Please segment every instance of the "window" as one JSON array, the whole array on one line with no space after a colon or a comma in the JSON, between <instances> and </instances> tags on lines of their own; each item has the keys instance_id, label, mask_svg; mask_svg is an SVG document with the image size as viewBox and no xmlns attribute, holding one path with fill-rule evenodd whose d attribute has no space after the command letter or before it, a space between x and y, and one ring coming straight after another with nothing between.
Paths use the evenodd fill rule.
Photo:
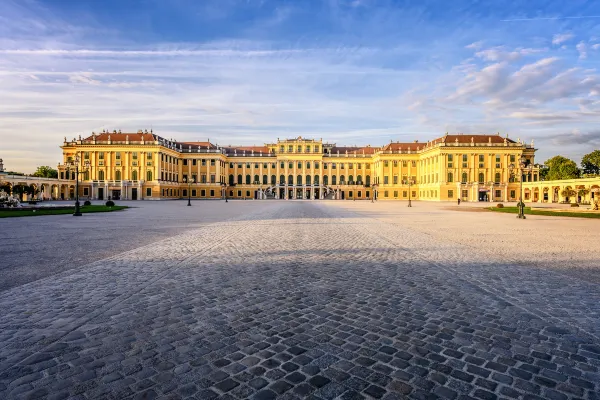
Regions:
<instances>
[{"instance_id":1,"label":"window","mask_svg":"<svg viewBox=\"0 0 600 400\"><path fill-rule=\"evenodd\" d=\"M150 188L146 188L146 197L152 197L152 189Z\"/></svg>"},{"instance_id":2,"label":"window","mask_svg":"<svg viewBox=\"0 0 600 400\"><path fill-rule=\"evenodd\" d=\"M288 152L291 152L289 153L293 152L293 147L294 146L290 145L288 147Z\"/></svg>"},{"instance_id":3,"label":"window","mask_svg":"<svg viewBox=\"0 0 600 400\"><path fill-rule=\"evenodd\" d=\"M302 152L302 146L298 145L297 148L297 152Z\"/></svg>"},{"instance_id":4,"label":"window","mask_svg":"<svg viewBox=\"0 0 600 400\"><path fill-rule=\"evenodd\" d=\"M231 174L229 176L229 184L230 186L234 184L234 176L235 175Z\"/></svg>"},{"instance_id":5,"label":"window","mask_svg":"<svg viewBox=\"0 0 600 400\"><path fill-rule=\"evenodd\" d=\"M187 191L187 189L183 189L182 194L182 196L186 197L188 196Z\"/></svg>"},{"instance_id":6,"label":"window","mask_svg":"<svg viewBox=\"0 0 600 400\"><path fill-rule=\"evenodd\" d=\"M115 155L115 159L117 160L121 160L121 154L120 152L116 152Z\"/></svg>"},{"instance_id":7,"label":"window","mask_svg":"<svg viewBox=\"0 0 600 400\"><path fill-rule=\"evenodd\" d=\"M513 163L515 162L516 158L516 156L514 155L510 155L510 162Z\"/></svg>"},{"instance_id":8,"label":"window","mask_svg":"<svg viewBox=\"0 0 600 400\"><path fill-rule=\"evenodd\" d=\"M323 185L327 186L328 184L328 177L326 174L323 178Z\"/></svg>"},{"instance_id":9,"label":"window","mask_svg":"<svg viewBox=\"0 0 600 400\"><path fill-rule=\"evenodd\" d=\"M396 184L394 185L398 184L398 177L399 176L395 175L393 177L393 184ZM397 197L396 195L395 197Z\"/></svg>"},{"instance_id":10,"label":"window","mask_svg":"<svg viewBox=\"0 0 600 400\"><path fill-rule=\"evenodd\" d=\"M311 147L310 146L306 146L306 152L309 153L311 152Z\"/></svg>"},{"instance_id":11,"label":"window","mask_svg":"<svg viewBox=\"0 0 600 400\"><path fill-rule=\"evenodd\" d=\"M204 183L208 182L206 180L206 174L202 173L204 174L201 174L201 179L200 183Z\"/></svg>"},{"instance_id":12,"label":"window","mask_svg":"<svg viewBox=\"0 0 600 400\"><path fill-rule=\"evenodd\" d=\"M297 185L302 185L302 175L297 175Z\"/></svg>"},{"instance_id":13,"label":"window","mask_svg":"<svg viewBox=\"0 0 600 400\"><path fill-rule=\"evenodd\" d=\"M465 172L462 173L461 182L463 183L467 183L468 177L467 173Z\"/></svg>"},{"instance_id":14,"label":"window","mask_svg":"<svg viewBox=\"0 0 600 400\"><path fill-rule=\"evenodd\" d=\"M234 168L234 163L230 162L229 164L229 168Z\"/></svg>"},{"instance_id":15,"label":"window","mask_svg":"<svg viewBox=\"0 0 600 400\"><path fill-rule=\"evenodd\" d=\"M138 179L138 173L135 169L133 172L132 170L132 179L133 181L137 181Z\"/></svg>"},{"instance_id":16,"label":"window","mask_svg":"<svg viewBox=\"0 0 600 400\"><path fill-rule=\"evenodd\" d=\"M217 165L215 163L216 160L215 159L211 159L210 161L210 165L213 166Z\"/></svg>"},{"instance_id":17,"label":"window","mask_svg":"<svg viewBox=\"0 0 600 400\"><path fill-rule=\"evenodd\" d=\"M88 160L89 158L89 152L84 152L84 160ZM137 154L138 153L134 153L136 156L134 159L137 159Z\"/></svg>"},{"instance_id":18,"label":"window","mask_svg":"<svg viewBox=\"0 0 600 400\"><path fill-rule=\"evenodd\" d=\"M306 162L306 169L310 169L311 167L311 163L310 162Z\"/></svg>"},{"instance_id":19,"label":"window","mask_svg":"<svg viewBox=\"0 0 600 400\"><path fill-rule=\"evenodd\" d=\"M337 184L336 179L337 181L337 178L334 174L332 177L332 185L336 185Z\"/></svg>"},{"instance_id":20,"label":"window","mask_svg":"<svg viewBox=\"0 0 600 400\"><path fill-rule=\"evenodd\" d=\"M293 169L293 162L289 162L288 164L288 168L291 169Z\"/></svg>"},{"instance_id":21,"label":"window","mask_svg":"<svg viewBox=\"0 0 600 400\"><path fill-rule=\"evenodd\" d=\"M484 155L479 155L479 168L483 168L484 166Z\"/></svg>"},{"instance_id":22,"label":"window","mask_svg":"<svg viewBox=\"0 0 600 400\"><path fill-rule=\"evenodd\" d=\"M511 200L512 198L513 200L516 196L516 192L515 190L511 190L510 193Z\"/></svg>"},{"instance_id":23,"label":"window","mask_svg":"<svg viewBox=\"0 0 600 400\"><path fill-rule=\"evenodd\" d=\"M284 175L280 175L280 184L285 184L285 177Z\"/></svg>"},{"instance_id":24,"label":"window","mask_svg":"<svg viewBox=\"0 0 600 400\"><path fill-rule=\"evenodd\" d=\"M345 169L345 164L344 163L340 163L340 169L343 169L341 170Z\"/></svg>"},{"instance_id":25,"label":"window","mask_svg":"<svg viewBox=\"0 0 600 400\"><path fill-rule=\"evenodd\" d=\"M366 169L369 170L370 170L371 166L370 164L366 164Z\"/></svg>"},{"instance_id":26,"label":"window","mask_svg":"<svg viewBox=\"0 0 600 400\"><path fill-rule=\"evenodd\" d=\"M285 168L285 164L282 160L280 163L280 168L283 168L281 169Z\"/></svg>"},{"instance_id":27,"label":"window","mask_svg":"<svg viewBox=\"0 0 600 400\"><path fill-rule=\"evenodd\" d=\"M297 168L300 169L302 169L302 162L299 161L297 164Z\"/></svg>"},{"instance_id":28,"label":"window","mask_svg":"<svg viewBox=\"0 0 600 400\"><path fill-rule=\"evenodd\" d=\"M452 183L453 181L453 173L451 172L449 172L447 176L447 181L448 183Z\"/></svg>"},{"instance_id":29,"label":"window","mask_svg":"<svg viewBox=\"0 0 600 400\"><path fill-rule=\"evenodd\" d=\"M202 189L200 193L201 198L202 197L205 197L206 195L206 190Z\"/></svg>"},{"instance_id":30,"label":"window","mask_svg":"<svg viewBox=\"0 0 600 400\"><path fill-rule=\"evenodd\" d=\"M478 182L480 183L484 183L485 181L485 177L484 173L479 173L478 178Z\"/></svg>"},{"instance_id":31,"label":"window","mask_svg":"<svg viewBox=\"0 0 600 400\"><path fill-rule=\"evenodd\" d=\"M384 162L384 167L388 167L388 163L389 164L387 160L385 161Z\"/></svg>"},{"instance_id":32,"label":"window","mask_svg":"<svg viewBox=\"0 0 600 400\"><path fill-rule=\"evenodd\" d=\"M259 175L254 175L254 178L253 183L257 184L261 182L260 181ZM264 177L266 178L266 174Z\"/></svg>"},{"instance_id":33,"label":"window","mask_svg":"<svg viewBox=\"0 0 600 400\"><path fill-rule=\"evenodd\" d=\"M496 173L495 176L495 183L500 183L501 179L501 175L500 173Z\"/></svg>"},{"instance_id":34,"label":"window","mask_svg":"<svg viewBox=\"0 0 600 400\"><path fill-rule=\"evenodd\" d=\"M288 175L288 185L293 185L293 175Z\"/></svg>"},{"instance_id":35,"label":"window","mask_svg":"<svg viewBox=\"0 0 600 400\"><path fill-rule=\"evenodd\" d=\"M265 174L264 176L263 174L262 183L266 185L267 183L268 185L268 176Z\"/></svg>"},{"instance_id":36,"label":"window","mask_svg":"<svg viewBox=\"0 0 600 400\"><path fill-rule=\"evenodd\" d=\"M394 198L397 198L398 196L398 191L394 191L393 194L394 194Z\"/></svg>"},{"instance_id":37,"label":"window","mask_svg":"<svg viewBox=\"0 0 600 400\"><path fill-rule=\"evenodd\" d=\"M267 163L263 163L263 168L267 169L268 168L268 164Z\"/></svg>"},{"instance_id":38,"label":"window","mask_svg":"<svg viewBox=\"0 0 600 400\"><path fill-rule=\"evenodd\" d=\"M146 174L146 179L147 181L151 181L153 180L152 178L153 176L152 171L148 170Z\"/></svg>"},{"instance_id":39,"label":"window","mask_svg":"<svg viewBox=\"0 0 600 400\"><path fill-rule=\"evenodd\" d=\"M311 185L311 176L309 175L307 175L305 179L306 181L306 185Z\"/></svg>"},{"instance_id":40,"label":"window","mask_svg":"<svg viewBox=\"0 0 600 400\"><path fill-rule=\"evenodd\" d=\"M326 163L323 164L323 169L326 170L328 169L328 164Z\"/></svg>"},{"instance_id":41,"label":"window","mask_svg":"<svg viewBox=\"0 0 600 400\"><path fill-rule=\"evenodd\" d=\"M388 184L389 177L388 176L384 176L384 184Z\"/></svg>"},{"instance_id":42,"label":"window","mask_svg":"<svg viewBox=\"0 0 600 400\"><path fill-rule=\"evenodd\" d=\"M315 162L314 164L314 168L317 169L319 169L319 162Z\"/></svg>"},{"instance_id":43,"label":"window","mask_svg":"<svg viewBox=\"0 0 600 400\"><path fill-rule=\"evenodd\" d=\"M193 159L192 162L192 166L197 166L197 159Z\"/></svg>"},{"instance_id":44,"label":"window","mask_svg":"<svg viewBox=\"0 0 600 400\"><path fill-rule=\"evenodd\" d=\"M197 197L197 191L196 189L192 189L192 197Z\"/></svg>"},{"instance_id":45,"label":"window","mask_svg":"<svg viewBox=\"0 0 600 400\"><path fill-rule=\"evenodd\" d=\"M315 175L314 177L313 184L315 185L319 185L319 175Z\"/></svg>"},{"instance_id":46,"label":"window","mask_svg":"<svg viewBox=\"0 0 600 400\"><path fill-rule=\"evenodd\" d=\"M251 182L251 176L248 174L247 174L245 179L245 183L248 184L252 183Z\"/></svg>"},{"instance_id":47,"label":"window","mask_svg":"<svg viewBox=\"0 0 600 400\"><path fill-rule=\"evenodd\" d=\"M353 197L353 192L351 191L348 192L348 197L351 198Z\"/></svg>"},{"instance_id":48,"label":"window","mask_svg":"<svg viewBox=\"0 0 600 400\"><path fill-rule=\"evenodd\" d=\"M315 146L314 148L314 152L316 153L319 152L319 146Z\"/></svg>"},{"instance_id":49,"label":"window","mask_svg":"<svg viewBox=\"0 0 600 400\"><path fill-rule=\"evenodd\" d=\"M215 174L211 174L210 178L210 182L212 183L216 183L216 176Z\"/></svg>"},{"instance_id":50,"label":"window","mask_svg":"<svg viewBox=\"0 0 600 400\"><path fill-rule=\"evenodd\" d=\"M186 166L188 165L188 160L186 159L183 160L183 165Z\"/></svg>"},{"instance_id":51,"label":"window","mask_svg":"<svg viewBox=\"0 0 600 400\"><path fill-rule=\"evenodd\" d=\"M201 166L206 166L206 159L201 159Z\"/></svg>"},{"instance_id":52,"label":"window","mask_svg":"<svg viewBox=\"0 0 600 400\"><path fill-rule=\"evenodd\" d=\"M386 199L389 195L389 192L388 191L384 191L384 196Z\"/></svg>"},{"instance_id":53,"label":"window","mask_svg":"<svg viewBox=\"0 0 600 400\"><path fill-rule=\"evenodd\" d=\"M104 171L98 171L98 180L102 180L101 181L105 179Z\"/></svg>"},{"instance_id":54,"label":"window","mask_svg":"<svg viewBox=\"0 0 600 400\"><path fill-rule=\"evenodd\" d=\"M454 167L453 166L453 156L452 154L448 154L447 159L448 157L447 162L447 166L450 168Z\"/></svg>"},{"instance_id":55,"label":"window","mask_svg":"<svg viewBox=\"0 0 600 400\"><path fill-rule=\"evenodd\" d=\"M214 191L212 188L210 191L210 197L214 197Z\"/></svg>"},{"instance_id":56,"label":"window","mask_svg":"<svg viewBox=\"0 0 600 400\"><path fill-rule=\"evenodd\" d=\"M336 163L332 163L332 169L336 169Z\"/></svg>"},{"instance_id":57,"label":"window","mask_svg":"<svg viewBox=\"0 0 600 400\"><path fill-rule=\"evenodd\" d=\"M285 149L284 146L280 146L280 153L283 153Z\"/></svg>"},{"instance_id":58,"label":"window","mask_svg":"<svg viewBox=\"0 0 600 400\"><path fill-rule=\"evenodd\" d=\"M465 168L468 166L468 157L465 153L462 157L462 167Z\"/></svg>"},{"instance_id":59,"label":"window","mask_svg":"<svg viewBox=\"0 0 600 400\"><path fill-rule=\"evenodd\" d=\"M500 198L501 196L501 190L495 190L495 196L496 198Z\"/></svg>"},{"instance_id":60,"label":"window","mask_svg":"<svg viewBox=\"0 0 600 400\"><path fill-rule=\"evenodd\" d=\"M99 160L104 160L104 152L99 152L98 155Z\"/></svg>"},{"instance_id":61,"label":"window","mask_svg":"<svg viewBox=\"0 0 600 400\"><path fill-rule=\"evenodd\" d=\"M349 163L349 165L348 169L353 169L353 163Z\"/></svg>"},{"instance_id":62,"label":"window","mask_svg":"<svg viewBox=\"0 0 600 400\"><path fill-rule=\"evenodd\" d=\"M243 196L242 195L242 191L240 190L238 190L237 195L239 197Z\"/></svg>"},{"instance_id":63,"label":"window","mask_svg":"<svg viewBox=\"0 0 600 400\"><path fill-rule=\"evenodd\" d=\"M361 185L362 183L362 175L358 175L356 180L357 182L357 184Z\"/></svg>"},{"instance_id":64,"label":"window","mask_svg":"<svg viewBox=\"0 0 600 400\"><path fill-rule=\"evenodd\" d=\"M246 191L246 197L250 197L250 191Z\"/></svg>"},{"instance_id":65,"label":"window","mask_svg":"<svg viewBox=\"0 0 600 400\"><path fill-rule=\"evenodd\" d=\"M243 182L243 178L241 174L238 174L237 179L237 184L242 184Z\"/></svg>"}]
</instances>

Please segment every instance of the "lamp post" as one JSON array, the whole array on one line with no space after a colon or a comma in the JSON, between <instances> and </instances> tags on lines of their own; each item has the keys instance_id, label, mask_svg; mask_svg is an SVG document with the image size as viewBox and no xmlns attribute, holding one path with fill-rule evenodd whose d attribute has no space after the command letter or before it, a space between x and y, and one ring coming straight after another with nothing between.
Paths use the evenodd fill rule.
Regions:
<instances>
[{"instance_id":1,"label":"lamp post","mask_svg":"<svg viewBox=\"0 0 600 400\"><path fill-rule=\"evenodd\" d=\"M83 166L85 168L81 171L79 171L79 165L81 161L79 154L76 154L73 160L67 162L67 175L69 172L70 167L75 167L76 187L76 194L75 211L73 216L83 216L80 210L79 193L79 174L86 173L90 166L89 160L86 160Z\"/></svg>"},{"instance_id":2,"label":"lamp post","mask_svg":"<svg viewBox=\"0 0 600 400\"><path fill-rule=\"evenodd\" d=\"M227 193L227 187L226 183L222 182L224 183L221 184L222 188L224 194L225 202L228 202Z\"/></svg>"},{"instance_id":3,"label":"lamp post","mask_svg":"<svg viewBox=\"0 0 600 400\"><path fill-rule=\"evenodd\" d=\"M184 177L183 180L184 183L188 182L188 202L187 206L191 206L191 185L192 181L186 177Z\"/></svg>"},{"instance_id":4,"label":"lamp post","mask_svg":"<svg viewBox=\"0 0 600 400\"><path fill-rule=\"evenodd\" d=\"M526 219L524 212L524 207L525 205L523 199L523 176L525 171L532 172L533 168L533 164L529 164L529 166L526 166L526 158L521 156L520 161L518 165L512 164L509 165L509 170L511 175L516 171L520 171L520 193L518 206L519 210L517 218L522 219Z\"/></svg>"},{"instance_id":5,"label":"lamp post","mask_svg":"<svg viewBox=\"0 0 600 400\"><path fill-rule=\"evenodd\" d=\"M403 182L403 183L408 185L409 198L408 201L408 207L412 207L411 200L411 185L415 184L414 183L412 179L408 179Z\"/></svg>"}]
</instances>

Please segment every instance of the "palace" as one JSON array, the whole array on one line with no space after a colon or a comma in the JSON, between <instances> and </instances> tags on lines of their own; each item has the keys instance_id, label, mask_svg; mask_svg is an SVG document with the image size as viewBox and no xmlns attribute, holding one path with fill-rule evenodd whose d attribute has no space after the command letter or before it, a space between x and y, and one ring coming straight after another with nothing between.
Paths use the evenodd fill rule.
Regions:
<instances>
[{"instance_id":1,"label":"palace","mask_svg":"<svg viewBox=\"0 0 600 400\"><path fill-rule=\"evenodd\" d=\"M379 200L410 199L432 201L512 201L518 200L520 180L537 183L540 169L534 162L535 147L495 134L490 135L446 134L432 141L403 143L393 142L380 146L348 147L300 137L282 140L262 146L220 146L210 142L183 142L165 139L151 132L141 130L135 133L108 132L94 133L89 137L63 141L63 163L58 165L59 179L76 179L72 160L79 157L81 174L80 195L84 198L142 200L191 198L198 199L316 199L369 200L374 196ZM518 165L521 160L530 166L522 175L510 166Z\"/></svg>"}]
</instances>

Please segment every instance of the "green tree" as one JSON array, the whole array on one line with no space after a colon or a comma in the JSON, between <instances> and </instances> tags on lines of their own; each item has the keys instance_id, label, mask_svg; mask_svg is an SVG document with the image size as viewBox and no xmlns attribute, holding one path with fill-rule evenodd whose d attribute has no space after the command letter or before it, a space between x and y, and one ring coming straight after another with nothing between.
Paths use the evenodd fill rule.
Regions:
<instances>
[{"instance_id":1,"label":"green tree","mask_svg":"<svg viewBox=\"0 0 600 400\"><path fill-rule=\"evenodd\" d=\"M546 180L557 180L572 179L580 177L580 171L577 165L574 161L562 156L558 155L558 156L553 157L546 161L545 166L549 169L545 177Z\"/></svg>"},{"instance_id":2,"label":"green tree","mask_svg":"<svg viewBox=\"0 0 600 400\"><path fill-rule=\"evenodd\" d=\"M582 158L581 165L585 174L600 174L600 150L595 150L590 153L583 156Z\"/></svg>"},{"instance_id":3,"label":"green tree","mask_svg":"<svg viewBox=\"0 0 600 400\"><path fill-rule=\"evenodd\" d=\"M58 178L58 171L48 166L39 166L33 176L37 177L52 178Z\"/></svg>"}]
</instances>

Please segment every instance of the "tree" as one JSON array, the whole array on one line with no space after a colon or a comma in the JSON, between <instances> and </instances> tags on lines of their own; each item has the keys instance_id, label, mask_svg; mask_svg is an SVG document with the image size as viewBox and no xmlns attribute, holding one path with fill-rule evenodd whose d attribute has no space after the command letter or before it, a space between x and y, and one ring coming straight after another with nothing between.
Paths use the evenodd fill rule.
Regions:
<instances>
[{"instance_id":1,"label":"tree","mask_svg":"<svg viewBox=\"0 0 600 400\"><path fill-rule=\"evenodd\" d=\"M557 180L572 179L580 177L580 171L577 165L574 161L562 156L558 155L558 156L553 157L546 161L545 166L549 169L545 177L546 180Z\"/></svg>"},{"instance_id":2,"label":"tree","mask_svg":"<svg viewBox=\"0 0 600 400\"><path fill-rule=\"evenodd\" d=\"M600 174L600 150L595 150L590 153L583 156L582 158L581 165L585 174Z\"/></svg>"},{"instance_id":3,"label":"tree","mask_svg":"<svg viewBox=\"0 0 600 400\"><path fill-rule=\"evenodd\" d=\"M39 166L33 176L37 177L52 178L58 178L58 171L48 166Z\"/></svg>"},{"instance_id":4,"label":"tree","mask_svg":"<svg viewBox=\"0 0 600 400\"><path fill-rule=\"evenodd\" d=\"M560 194L564 197L567 198L573 197L577 195L577 192L573 189L569 188L565 188L567 189L562 190Z\"/></svg>"}]
</instances>

